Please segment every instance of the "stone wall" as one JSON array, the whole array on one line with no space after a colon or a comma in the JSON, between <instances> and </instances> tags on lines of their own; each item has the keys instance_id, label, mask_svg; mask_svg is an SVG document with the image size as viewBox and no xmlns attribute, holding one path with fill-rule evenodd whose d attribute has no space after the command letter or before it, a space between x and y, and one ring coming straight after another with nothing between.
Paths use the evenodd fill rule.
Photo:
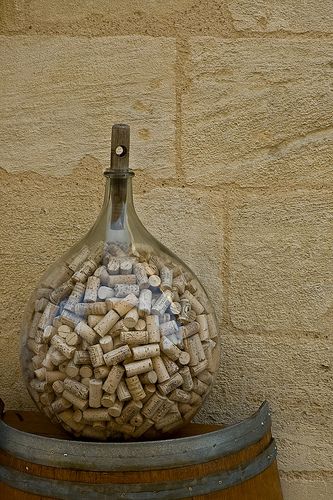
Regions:
<instances>
[{"instance_id":1,"label":"stone wall","mask_svg":"<svg viewBox=\"0 0 333 500\"><path fill-rule=\"evenodd\" d=\"M330 500L333 496L333 395L332 387L333 261L333 1L259 0L58 0L4 0L0 3L1 61L0 125L1 251L2 259L0 339L1 395L9 408L29 408L32 404L21 381L18 359L20 325L25 301L44 269L74 243L90 227L100 208L103 192L102 170L108 165L111 124L123 121L132 125L131 166L136 170L135 197L138 213L153 233L192 267L211 294L221 326L223 352L219 380L201 415L202 421L231 422L251 414L265 398L270 402L279 450L279 464L286 500Z\"/></svg>"}]
</instances>

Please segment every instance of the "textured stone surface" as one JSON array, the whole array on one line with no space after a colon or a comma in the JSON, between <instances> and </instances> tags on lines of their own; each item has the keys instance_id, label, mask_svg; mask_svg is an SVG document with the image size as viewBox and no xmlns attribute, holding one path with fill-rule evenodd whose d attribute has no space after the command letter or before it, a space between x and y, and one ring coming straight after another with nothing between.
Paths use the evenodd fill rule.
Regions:
<instances>
[{"instance_id":1,"label":"textured stone surface","mask_svg":"<svg viewBox=\"0 0 333 500\"><path fill-rule=\"evenodd\" d=\"M86 153L94 156L106 166L109 160L110 127L114 123L125 121L132 126L132 163L136 169L146 168L148 163L157 177L171 177L174 171L174 117L175 109L174 76L175 44L172 39L139 37L87 38L24 36L1 37L1 63L3 84L0 99L0 137L2 153L1 167L10 170L29 169L57 175L67 173Z\"/></svg>"},{"instance_id":2,"label":"textured stone surface","mask_svg":"<svg viewBox=\"0 0 333 500\"><path fill-rule=\"evenodd\" d=\"M322 192L295 191L290 193L270 194L261 193L245 195L233 203L230 216L230 311L232 324L239 329L253 331L259 330L270 331L289 330L296 331L331 332L333 316L333 282L332 278L333 264L333 200L332 191Z\"/></svg>"},{"instance_id":3,"label":"textured stone surface","mask_svg":"<svg viewBox=\"0 0 333 500\"><path fill-rule=\"evenodd\" d=\"M183 119L183 162L186 169L186 177L189 182L202 182L208 186L223 183L233 183L243 186L263 186L308 185L321 186L333 182L332 156L333 152L333 130L332 126L333 96L331 85L333 74L333 42L326 40L301 40L261 39L231 40L203 37L191 39L188 69L189 86L182 99Z\"/></svg>"},{"instance_id":4,"label":"textured stone surface","mask_svg":"<svg viewBox=\"0 0 333 500\"><path fill-rule=\"evenodd\" d=\"M328 477L309 479L304 478L297 477L293 479L282 477L281 480L284 497L287 500L331 500L333 497L333 477Z\"/></svg>"},{"instance_id":5,"label":"textured stone surface","mask_svg":"<svg viewBox=\"0 0 333 500\"><path fill-rule=\"evenodd\" d=\"M283 31L297 33L307 33L312 32L329 33L333 33L333 13L331 0L320 0L322 1L310 0L303 1L295 0L282 0L278 1L270 0L228 0L228 7L232 17L234 27L238 30L248 30L258 32L278 32Z\"/></svg>"},{"instance_id":6,"label":"textured stone surface","mask_svg":"<svg viewBox=\"0 0 333 500\"><path fill-rule=\"evenodd\" d=\"M273 411L273 432L278 444L279 468L284 471L310 471L333 470L333 447L331 436L333 421L332 409L333 401L332 385L333 377L332 337L326 338L293 338L287 333L283 335L273 335L268 338L263 335L224 335L222 362L219 377L211 395L200 415L200 420L216 422L235 422L250 415L267 398Z\"/></svg>"}]
</instances>

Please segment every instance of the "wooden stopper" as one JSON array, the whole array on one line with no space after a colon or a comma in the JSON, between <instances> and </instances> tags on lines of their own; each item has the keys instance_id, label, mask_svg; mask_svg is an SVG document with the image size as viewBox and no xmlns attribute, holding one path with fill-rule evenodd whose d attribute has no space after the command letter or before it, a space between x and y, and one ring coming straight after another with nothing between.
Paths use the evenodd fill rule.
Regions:
<instances>
[{"instance_id":1,"label":"wooden stopper","mask_svg":"<svg viewBox=\"0 0 333 500\"><path fill-rule=\"evenodd\" d=\"M71 392L69 390L65 389L62 394L62 397L71 403L75 407L81 410L81 411L85 410L88 406L88 401L87 399L83 399L77 396ZM82 383L81 385L87 389Z\"/></svg>"},{"instance_id":2,"label":"wooden stopper","mask_svg":"<svg viewBox=\"0 0 333 500\"><path fill-rule=\"evenodd\" d=\"M94 345L90 346L89 345L88 350L89 354L91 363L94 368L101 366L105 364L103 355L103 351L99 343Z\"/></svg>"},{"instance_id":3,"label":"wooden stopper","mask_svg":"<svg viewBox=\"0 0 333 500\"><path fill-rule=\"evenodd\" d=\"M151 371L153 369L152 360L150 359L144 359L144 360L132 362L125 365L126 375L128 377L130 377Z\"/></svg>"},{"instance_id":4,"label":"wooden stopper","mask_svg":"<svg viewBox=\"0 0 333 500\"><path fill-rule=\"evenodd\" d=\"M94 378L92 378L89 383L89 406L92 408L99 408L101 405L102 391L103 393L102 388L103 382Z\"/></svg>"},{"instance_id":5,"label":"wooden stopper","mask_svg":"<svg viewBox=\"0 0 333 500\"><path fill-rule=\"evenodd\" d=\"M97 301L98 290L100 285L100 280L98 277L94 276L90 276L87 280L87 281L84 298L83 300L84 302L93 303Z\"/></svg>"},{"instance_id":6,"label":"wooden stopper","mask_svg":"<svg viewBox=\"0 0 333 500\"><path fill-rule=\"evenodd\" d=\"M73 360L75 365L85 365L90 364L90 359L89 352L84 350L76 350L74 354L74 356Z\"/></svg>"},{"instance_id":7,"label":"wooden stopper","mask_svg":"<svg viewBox=\"0 0 333 500\"><path fill-rule=\"evenodd\" d=\"M170 376L164 363L161 357L157 356L153 358L152 357L152 362L154 370L155 371L157 375L158 381L160 383L164 382L170 379Z\"/></svg>"},{"instance_id":8,"label":"wooden stopper","mask_svg":"<svg viewBox=\"0 0 333 500\"><path fill-rule=\"evenodd\" d=\"M118 314L121 317L125 316L132 308L137 306L138 302L138 298L133 294L130 294L118 302L113 306L114 309Z\"/></svg>"},{"instance_id":9,"label":"wooden stopper","mask_svg":"<svg viewBox=\"0 0 333 500\"><path fill-rule=\"evenodd\" d=\"M131 351L128 345L124 345L117 348L105 354L104 355L104 360L106 365L109 366L115 365L125 360L127 357L131 356Z\"/></svg>"},{"instance_id":10,"label":"wooden stopper","mask_svg":"<svg viewBox=\"0 0 333 500\"><path fill-rule=\"evenodd\" d=\"M158 385L159 391L164 395L170 394L169 393L183 384L183 379L179 372L173 375L170 379L162 383L159 383Z\"/></svg>"},{"instance_id":11,"label":"wooden stopper","mask_svg":"<svg viewBox=\"0 0 333 500\"><path fill-rule=\"evenodd\" d=\"M148 343L148 332L146 331L133 331L123 332L124 331L120 332L120 340L121 342L130 346L135 346L144 345Z\"/></svg>"},{"instance_id":12,"label":"wooden stopper","mask_svg":"<svg viewBox=\"0 0 333 500\"><path fill-rule=\"evenodd\" d=\"M136 360L141 360L154 357L155 356L159 356L160 354L160 349L159 344L147 344L149 345L145 345L134 347L132 349L133 359Z\"/></svg>"},{"instance_id":13,"label":"wooden stopper","mask_svg":"<svg viewBox=\"0 0 333 500\"><path fill-rule=\"evenodd\" d=\"M119 315L114 310L110 310L103 318L94 328L95 332L102 337L106 335L110 329L114 326L119 319Z\"/></svg>"},{"instance_id":14,"label":"wooden stopper","mask_svg":"<svg viewBox=\"0 0 333 500\"><path fill-rule=\"evenodd\" d=\"M131 395L134 401L138 401L143 399L147 396L146 395L139 378L136 374L135 376L131 377L125 379L126 384Z\"/></svg>"},{"instance_id":15,"label":"wooden stopper","mask_svg":"<svg viewBox=\"0 0 333 500\"><path fill-rule=\"evenodd\" d=\"M147 289L142 289L139 296L138 310L139 314L140 317L150 314L152 298L152 294L151 290Z\"/></svg>"},{"instance_id":16,"label":"wooden stopper","mask_svg":"<svg viewBox=\"0 0 333 500\"><path fill-rule=\"evenodd\" d=\"M111 420L110 413L109 415L108 409L100 408L96 409L92 408L90 410L90 408L83 411L83 419L88 422L103 421L107 421Z\"/></svg>"},{"instance_id":17,"label":"wooden stopper","mask_svg":"<svg viewBox=\"0 0 333 500\"><path fill-rule=\"evenodd\" d=\"M87 399L88 397L88 392L89 394L88 388L78 381L74 380L70 378L65 378L64 381L64 388L76 396L82 399Z\"/></svg>"},{"instance_id":18,"label":"wooden stopper","mask_svg":"<svg viewBox=\"0 0 333 500\"><path fill-rule=\"evenodd\" d=\"M159 316L155 315L149 315L145 317L146 321L146 325L148 333L149 339L149 343L156 343L160 342L159 318Z\"/></svg>"},{"instance_id":19,"label":"wooden stopper","mask_svg":"<svg viewBox=\"0 0 333 500\"><path fill-rule=\"evenodd\" d=\"M124 380L120 380L120 381L116 390L118 400L123 402L132 399L131 393L130 393L126 384Z\"/></svg>"},{"instance_id":20,"label":"wooden stopper","mask_svg":"<svg viewBox=\"0 0 333 500\"><path fill-rule=\"evenodd\" d=\"M104 391L110 394L111 394L115 393L119 383L122 378L124 374L125 369L121 366L119 365L114 365L110 371L108 376L105 381L102 387Z\"/></svg>"},{"instance_id":21,"label":"wooden stopper","mask_svg":"<svg viewBox=\"0 0 333 500\"><path fill-rule=\"evenodd\" d=\"M128 328L134 328L139 318L139 316L137 308L134 307L124 316L123 321L124 325Z\"/></svg>"}]
</instances>

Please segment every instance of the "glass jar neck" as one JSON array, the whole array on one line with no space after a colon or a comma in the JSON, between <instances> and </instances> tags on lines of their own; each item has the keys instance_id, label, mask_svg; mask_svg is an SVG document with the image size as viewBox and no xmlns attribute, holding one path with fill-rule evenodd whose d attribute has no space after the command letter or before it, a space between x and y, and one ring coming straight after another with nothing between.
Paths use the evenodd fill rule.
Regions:
<instances>
[{"instance_id":1,"label":"glass jar neck","mask_svg":"<svg viewBox=\"0 0 333 500\"><path fill-rule=\"evenodd\" d=\"M112 231L117 231L126 230L128 227L130 218L138 220L138 217L135 211L133 200L132 179L134 174L131 172L121 174L106 174L106 181L103 207L103 211L107 216L107 221L108 229Z\"/></svg>"}]
</instances>

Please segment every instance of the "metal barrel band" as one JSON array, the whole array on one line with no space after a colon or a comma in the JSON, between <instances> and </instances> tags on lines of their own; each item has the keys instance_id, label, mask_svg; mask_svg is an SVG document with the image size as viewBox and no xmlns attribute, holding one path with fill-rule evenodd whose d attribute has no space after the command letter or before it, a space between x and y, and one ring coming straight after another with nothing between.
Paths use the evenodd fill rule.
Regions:
<instances>
[{"instance_id":1,"label":"metal barrel band","mask_svg":"<svg viewBox=\"0 0 333 500\"><path fill-rule=\"evenodd\" d=\"M46 437L28 433L17 430L0 421L0 448L10 454L37 464L55 467L81 469L92 471L127 471L159 469L204 463L241 450L257 442L270 430L271 422L268 403L264 402L256 413L250 417L238 423L219 430L195 436L157 441L122 443L102 443L64 440ZM110 461L110 446L112 446L112 458Z\"/></svg>"},{"instance_id":2,"label":"metal barrel band","mask_svg":"<svg viewBox=\"0 0 333 500\"><path fill-rule=\"evenodd\" d=\"M69 499L82 495L88 500L99 500L112 496L112 500L121 500L125 498L129 500L162 500L192 497L215 492L232 487L256 476L272 465L276 458L276 446L273 439L269 446L259 455L250 462L236 468L216 474L210 475L195 479L171 482L138 484L134 483L128 484L110 483L89 485L88 483L79 483L42 478L17 471L7 467L0 467L0 479L8 485L35 494L48 496L53 495L58 498Z\"/></svg>"}]
</instances>

